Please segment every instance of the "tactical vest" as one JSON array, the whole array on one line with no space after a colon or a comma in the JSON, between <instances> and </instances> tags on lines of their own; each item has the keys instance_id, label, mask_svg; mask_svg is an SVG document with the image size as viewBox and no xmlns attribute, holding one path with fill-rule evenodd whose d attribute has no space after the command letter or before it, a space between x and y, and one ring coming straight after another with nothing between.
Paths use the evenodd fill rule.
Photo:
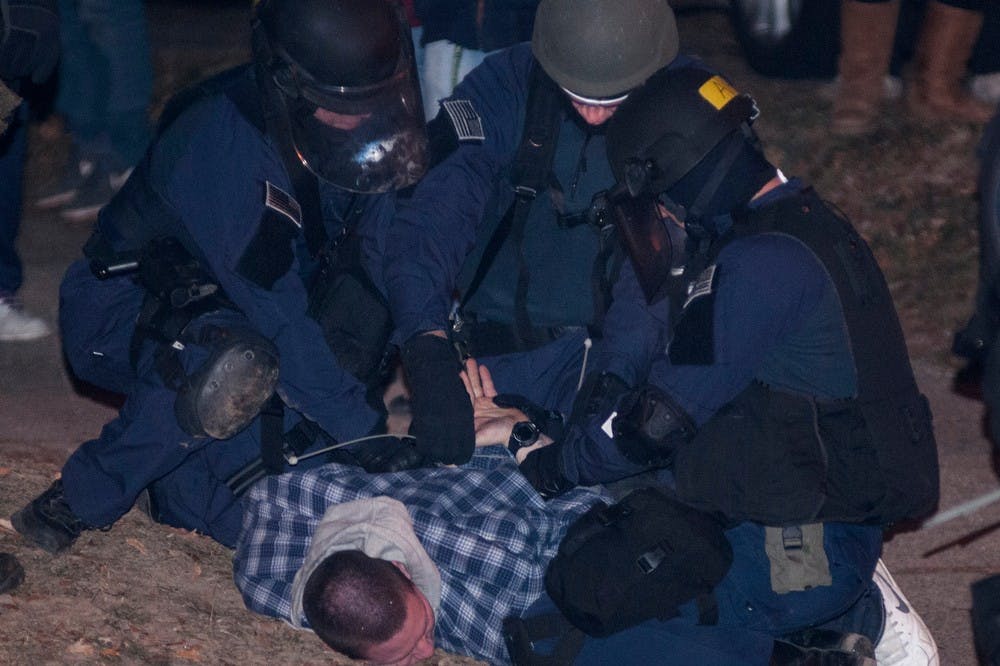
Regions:
<instances>
[{"instance_id":1,"label":"tactical vest","mask_svg":"<svg viewBox=\"0 0 1000 666\"><path fill-rule=\"evenodd\" d=\"M826 401L753 383L720 410L677 453L674 464L678 495L692 506L721 513L734 520L749 520L775 526L827 521L887 525L924 516L935 508L939 494L938 461L928 402L916 385L901 329L886 282L867 244L846 219L834 213L810 188L760 209L738 214L732 229L709 248L709 262L732 240L763 233L784 233L804 243L827 269L841 302L857 376L858 392L854 398Z\"/></svg>"},{"instance_id":2,"label":"tactical vest","mask_svg":"<svg viewBox=\"0 0 1000 666\"><path fill-rule=\"evenodd\" d=\"M590 224L587 214L560 215L550 228L532 228L534 206L546 205L538 199L552 195L554 202L561 201L564 189L575 188L575 182L560 183L554 173L560 150L560 130L567 112L564 94L535 62L531 70L523 131L514 160L496 184L500 188L488 202L487 219L478 235L476 246L457 279L462 293L458 319L453 322L453 338L477 356L533 349L562 335L569 328L589 324L594 334L598 333L610 300L610 289L623 259L609 227L602 229ZM565 257L566 265L555 267L563 275L589 270L590 293L569 307L589 310L589 322L578 316L560 323L533 321L528 311L529 288L537 294L540 284L552 288L545 276L546 267L533 266L534 259L525 254L526 239L541 234L549 234L551 241L569 249ZM435 164L459 146L447 113L441 112L429 126ZM553 293L551 309L534 302L536 317L542 308L550 315L566 305L567 297L557 289ZM489 310L509 299L513 305L509 319ZM614 177L606 166L609 185ZM594 174L602 165L591 165ZM573 153L577 168L581 159ZM502 212L507 200L511 204Z\"/></svg>"}]
</instances>

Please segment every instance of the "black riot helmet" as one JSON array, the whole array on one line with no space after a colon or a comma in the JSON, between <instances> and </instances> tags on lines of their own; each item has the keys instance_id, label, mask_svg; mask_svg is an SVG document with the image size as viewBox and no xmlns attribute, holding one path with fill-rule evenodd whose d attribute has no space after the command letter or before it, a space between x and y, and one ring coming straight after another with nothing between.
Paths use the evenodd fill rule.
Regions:
<instances>
[{"instance_id":1,"label":"black riot helmet","mask_svg":"<svg viewBox=\"0 0 1000 666\"><path fill-rule=\"evenodd\" d=\"M607 147L609 160L618 182L627 185L633 195L643 188L657 194L668 191L709 155L713 149L736 130L743 130L746 138L752 137L748 126L758 115L756 104L749 95L740 93L721 76L696 66L660 70L621 105L609 122L607 133Z\"/></svg>"},{"instance_id":2,"label":"black riot helmet","mask_svg":"<svg viewBox=\"0 0 1000 666\"><path fill-rule=\"evenodd\" d=\"M659 70L627 98L609 121L606 138L609 161L618 183L606 205L628 249L647 299L652 302L664 296L668 279L684 261L668 234L675 222L661 219L660 206L666 207L677 221L684 223L689 237L711 235L720 231L715 225L718 219L745 205L777 172L764 157L749 124L759 115L753 98L734 89L724 78L695 65Z\"/></svg>"},{"instance_id":3,"label":"black riot helmet","mask_svg":"<svg viewBox=\"0 0 1000 666\"><path fill-rule=\"evenodd\" d=\"M427 145L420 92L409 28L401 8L394 0L258 0L253 13L253 53L267 112L275 122L277 142L290 142L298 158L314 174L342 188L358 192L383 192L408 186L420 178L427 167Z\"/></svg>"}]
</instances>

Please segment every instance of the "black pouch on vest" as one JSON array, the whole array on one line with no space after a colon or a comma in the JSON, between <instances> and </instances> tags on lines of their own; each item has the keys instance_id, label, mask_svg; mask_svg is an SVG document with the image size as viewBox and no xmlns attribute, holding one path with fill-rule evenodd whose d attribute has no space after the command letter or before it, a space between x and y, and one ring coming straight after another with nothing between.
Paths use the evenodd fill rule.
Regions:
<instances>
[{"instance_id":1,"label":"black pouch on vest","mask_svg":"<svg viewBox=\"0 0 1000 666\"><path fill-rule=\"evenodd\" d=\"M803 395L774 390L758 382L753 382L699 429L694 438L677 449L673 466L677 495L685 502L700 509L719 513L735 521L751 520L769 525L792 525L816 521L826 501L828 458L818 427L815 401Z\"/></svg>"},{"instance_id":2,"label":"black pouch on vest","mask_svg":"<svg viewBox=\"0 0 1000 666\"><path fill-rule=\"evenodd\" d=\"M341 367L371 389L380 386L388 341L392 330L391 317L386 300L372 282L359 260L360 249L350 238L341 247L323 256L321 267L311 283L308 296L308 315L319 323L327 343Z\"/></svg>"},{"instance_id":3,"label":"black pouch on vest","mask_svg":"<svg viewBox=\"0 0 1000 666\"><path fill-rule=\"evenodd\" d=\"M578 519L569 529L546 573L545 584L549 596L569 621L589 635L603 637L653 618L665 619L677 615L679 606L691 600L709 595L728 570L732 562L732 549L724 534L721 522L712 516L682 504L659 489L645 488L634 491L612 506L595 506Z\"/></svg>"}]
</instances>

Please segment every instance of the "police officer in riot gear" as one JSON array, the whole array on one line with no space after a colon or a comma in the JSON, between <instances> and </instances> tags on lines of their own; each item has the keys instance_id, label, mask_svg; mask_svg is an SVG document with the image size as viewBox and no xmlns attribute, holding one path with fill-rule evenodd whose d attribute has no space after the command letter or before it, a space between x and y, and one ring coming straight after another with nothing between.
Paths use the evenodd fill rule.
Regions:
<instances>
[{"instance_id":1,"label":"police officer in riot gear","mask_svg":"<svg viewBox=\"0 0 1000 666\"><path fill-rule=\"evenodd\" d=\"M54 554L69 547L82 530L112 525L146 488L154 519L210 534L224 544L234 545L240 523L239 494L262 474L283 471L287 459L331 439L342 441L384 431L384 414L367 381L374 377L390 329L382 295L381 256L385 231L394 213L394 191L414 183L426 168L426 140L408 26L397 5L386 0L259 0L253 11L253 61L180 94L164 113L159 136L120 193L103 211L82 259L71 265L62 283L60 316L67 359L79 378L127 396L119 415L96 438L81 445L65 464L60 480L11 518L18 532ZM423 463L408 444L358 452L357 461L377 468L385 455L398 467Z\"/></svg>"},{"instance_id":2,"label":"police officer in riot gear","mask_svg":"<svg viewBox=\"0 0 1000 666\"><path fill-rule=\"evenodd\" d=\"M765 158L749 123L757 114L755 103L718 76L694 66L659 71L623 103L608 128L608 151L619 184L606 198L606 212L620 232L636 271L622 275L635 286L626 292L648 304L671 303L669 345L652 364L645 384L622 392L612 404L597 404L551 443L544 441L516 453L522 471L543 494L553 496L572 486L615 481L652 470L661 470L652 481L670 487L684 504L725 518L734 560L715 592L717 627L696 627L695 603L677 619L644 623L601 641L588 640L578 662L691 663L864 663L862 650L836 661L806 661L812 650L838 652L843 645L818 646L798 630L817 627L865 635L876 645L868 657L885 658L892 644L907 652L907 663L938 664L935 643L912 609L887 621L896 604L880 604L879 594L894 588L879 558L882 528L930 513L938 499L937 459L928 406L915 384L898 320L882 274L862 238L798 179L788 180ZM688 236L684 245L671 242L666 227L683 224Z\"/></svg>"},{"instance_id":3,"label":"police officer in riot gear","mask_svg":"<svg viewBox=\"0 0 1000 666\"><path fill-rule=\"evenodd\" d=\"M608 286L622 263L604 228L587 223L592 196L614 182L604 151L604 125L631 89L676 58L678 41L673 11L663 0L543 0L538 7L532 41L493 54L459 84L429 127L436 165L399 210L387 243L386 280L402 361L412 392L412 431L424 453L447 462L464 462L473 453L472 411L458 376L454 343L465 353L478 357L546 349L529 367L517 363L495 371L498 382L522 387L536 385L547 371L582 353L591 331L598 335L607 306ZM653 344L622 346L596 345L589 361L592 368L614 366L617 375L635 382ZM606 316L623 330L640 328L632 318L646 313L622 313Z\"/></svg>"}]
</instances>

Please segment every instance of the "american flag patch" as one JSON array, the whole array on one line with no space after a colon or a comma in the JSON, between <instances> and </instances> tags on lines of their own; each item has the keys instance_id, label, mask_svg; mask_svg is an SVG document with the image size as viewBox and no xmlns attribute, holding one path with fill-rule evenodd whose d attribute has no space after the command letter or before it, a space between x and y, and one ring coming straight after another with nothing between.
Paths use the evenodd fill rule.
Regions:
<instances>
[{"instance_id":1,"label":"american flag patch","mask_svg":"<svg viewBox=\"0 0 1000 666\"><path fill-rule=\"evenodd\" d=\"M700 297L710 294L713 290L716 273L716 265L714 264L705 269L693 283L689 284L687 298L682 308L682 310L687 308L693 301Z\"/></svg>"},{"instance_id":2,"label":"american flag patch","mask_svg":"<svg viewBox=\"0 0 1000 666\"><path fill-rule=\"evenodd\" d=\"M450 117L459 141L483 141L485 137L481 119L469 100L446 100L442 102L442 106Z\"/></svg>"},{"instance_id":3,"label":"american flag patch","mask_svg":"<svg viewBox=\"0 0 1000 666\"><path fill-rule=\"evenodd\" d=\"M268 209L273 210L294 223L297 227L302 228L302 212L299 203L288 193L268 181L266 182L265 205Z\"/></svg>"}]
</instances>

